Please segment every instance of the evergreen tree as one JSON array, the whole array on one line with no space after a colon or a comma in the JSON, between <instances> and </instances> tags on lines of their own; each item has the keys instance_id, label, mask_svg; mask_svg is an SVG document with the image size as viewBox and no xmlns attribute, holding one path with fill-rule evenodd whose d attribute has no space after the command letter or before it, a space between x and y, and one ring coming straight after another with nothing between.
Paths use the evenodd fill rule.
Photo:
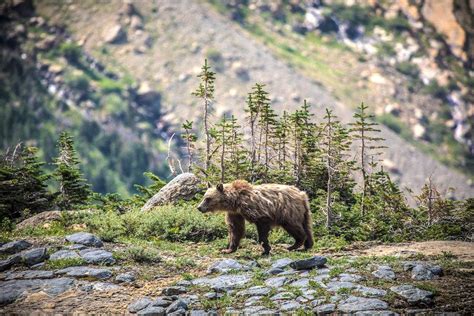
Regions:
<instances>
[{"instance_id":1,"label":"evergreen tree","mask_svg":"<svg viewBox=\"0 0 474 316\"><path fill-rule=\"evenodd\" d=\"M233 179L248 179L250 175L249 170L250 166L247 160L248 155L248 151L244 148L243 143L243 134L241 130L241 126L237 124L237 120L233 114L228 122L228 131L229 135L228 139L229 165L229 176Z\"/></svg>"},{"instance_id":2,"label":"evergreen tree","mask_svg":"<svg viewBox=\"0 0 474 316\"><path fill-rule=\"evenodd\" d=\"M259 109L257 104L253 100L253 92L248 94L247 101L247 106L245 110L248 114L248 120L250 128L250 141L251 145L250 150L250 172L251 176L250 180L253 182L254 180L256 164L257 164L257 127L256 125L258 121L259 113L260 109ZM258 87L257 85L252 89L256 90Z\"/></svg>"},{"instance_id":3,"label":"evergreen tree","mask_svg":"<svg viewBox=\"0 0 474 316\"><path fill-rule=\"evenodd\" d=\"M376 144L384 139L380 137L373 136L374 133L380 133L379 129L375 128L378 124L373 121L374 115L367 113L368 106L361 103L354 115L355 122L349 124L351 127L350 132L354 140L360 142L359 149L360 168L362 175L362 185L361 212L363 216L365 213L365 198L367 193L368 177L370 173L369 165L374 169L378 160L378 156L382 154L379 150L386 147L378 145Z\"/></svg>"},{"instance_id":4,"label":"evergreen tree","mask_svg":"<svg viewBox=\"0 0 474 316\"><path fill-rule=\"evenodd\" d=\"M56 159L55 163L56 167L54 174L56 180L59 184L59 191L57 204L62 209L68 209L77 205L85 205L88 201L91 194L90 186L88 185L79 168L80 162L75 151L73 137L66 132L61 133L58 141L59 155Z\"/></svg>"},{"instance_id":5,"label":"evergreen tree","mask_svg":"<svg viewBox=\"0 0 474 316\"><path fill-rule=\"evenodd\" d=\"M53 196L48 192L46 181L50 179L50 175L44 173L41 168L45 164L39 161L37 155L37 148L33 147L22 148L19 144L12 153L6 153L0 160L0 218L16 219L26 215L48 210L51 208Z\"/></svg>"},{"instance_id":6,"label":"evergreen tree","mask_svg":"<svg viewBox=\"0 0 474 316\"><path fill-rule=\"evenodd\" d=\"M202 71L198 76L201 80L198 89L192 94L203 100L203 113L204 133L206 138L205 141L205 171L207 172L210 166L211 158L211 135L210 131L211 127L209 119L211 110L211 105L214 98L214 89L215 73L211 71L206 58L204 64L202 67Z\"/></svg>"},{"instance_id":7,"label":"evergreen tree","mask_svg":"<svg viewBox=\"0 0 474 316\"><path fill-rule=\"evenodd\" d=\"M327 109L321 128L321 136L322 136L320 149L322 158L325 164L327 174L326 193L326 227L329 228L332 224L334 220L333 207L333 191L343 191L345 186L348 186L352 182L350 178L350 172L353 162L348 158L349 154L351 141L347 130L341 124L333 114L331 110Z\"/></svg>"},{"instance_id":8,"label":"evergreen tree","mask_svg":"<svg viewBox=\"0 0 474 316\"><path fill-rule=\"evenodd\" d=\"M276 116L273 111L270 104L269 94L264 89L265 85L256 83L253 88L252 97L253 102L252 106L255 115L253 119L257 129L258 129L258 141L256 147L256 156L253 173L253 181L257 180L257 177L265 179L259 179L264 181L268 178L269 162L269 149L267 145L270 145L270 141L272 136ZM255 169L258 169L259 176L257 176ZM263 160L262 157L262 152L263 154Z\"/></svg>"},{"instance_id":9,"label":"evergreen tree","mask_svg":"<svg viewBox=\"0 0 474 316\"><path fill-rule=\"evenodd\" d=\"M195 143L197 140L197 136L192 132L193 126L193 122L191 121L186 120L186 122L182 124L182 127L185 131L184 135L181 137L185 140L186 144L186 149L188 158L187 171L190 173L193 162L193 153L195 149Z\"/></svg>"}]
</instances>

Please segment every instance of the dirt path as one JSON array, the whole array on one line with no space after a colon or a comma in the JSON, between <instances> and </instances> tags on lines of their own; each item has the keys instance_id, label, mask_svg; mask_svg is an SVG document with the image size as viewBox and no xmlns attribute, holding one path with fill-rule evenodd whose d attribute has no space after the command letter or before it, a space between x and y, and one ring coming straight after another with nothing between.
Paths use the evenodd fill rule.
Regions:
<instances>
[{"instance_id":1,"label":"dirt path","mask_svg":"<svg viewBox=\"0 0 474 316\"><path fill-rule=\"evenodd\" d=\"M419 253L428 256L433 256L442 255L446 253L454 255L458 260L465 261L474 261L474 243L470 242L456 241L425 241L423 242L414 242L373 246L368 248L351 251L356 255L360 255L367 256L372 255L376 256L399 255L412 255L415 253Z\"/></svg>"}]
</instances>

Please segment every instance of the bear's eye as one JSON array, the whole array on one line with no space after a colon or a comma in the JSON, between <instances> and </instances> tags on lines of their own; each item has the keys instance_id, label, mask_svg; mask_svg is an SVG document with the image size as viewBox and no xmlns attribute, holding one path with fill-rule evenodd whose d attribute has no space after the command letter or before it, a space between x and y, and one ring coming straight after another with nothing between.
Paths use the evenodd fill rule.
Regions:
<instances>
[{"instance_id":1,"label":"bear's eye","mask_svg":"<svg viewBox=\"0 0 474 316\"><path fill-rule=\"evenodd\" d=\"M204 202L208 203L210 200L210 198L205 198Z\"/></svg>"}]
</instances>

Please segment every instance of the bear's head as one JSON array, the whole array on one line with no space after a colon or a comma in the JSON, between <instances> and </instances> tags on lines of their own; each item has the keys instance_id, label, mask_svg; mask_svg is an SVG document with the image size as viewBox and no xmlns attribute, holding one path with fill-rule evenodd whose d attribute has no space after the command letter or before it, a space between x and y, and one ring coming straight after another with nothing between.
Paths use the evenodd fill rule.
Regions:
<instances>
[{"instance_id":1,"label":"bear's head","mask_svg":"<svg viewBox=\"0 0 474 316\"><path fill-rule=\"evenodd\" d=\"M213 187L208 189L205 194L202 201L197 208L199 211L203 213L219 211L223 211L228 209L228 199L226 196L225 189L223 184L218 184L215 188Z\"/></svg>"}]
</instances>

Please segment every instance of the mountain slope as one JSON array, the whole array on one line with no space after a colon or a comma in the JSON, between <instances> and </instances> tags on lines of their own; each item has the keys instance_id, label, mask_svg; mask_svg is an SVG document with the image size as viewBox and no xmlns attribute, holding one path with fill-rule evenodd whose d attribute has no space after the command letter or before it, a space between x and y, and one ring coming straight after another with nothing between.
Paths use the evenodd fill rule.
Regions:
<instances>
[{"instance_id":1,"label":"mountain slope","mask_svg":"<svg viewBox=\"0 0 474 316\"><path fill-rule=\"evenodd\" d=\"M316 114L321 115L323 107L332 107L344 122L352 118L351 107L338 101L322 86L279 59L264 45L255 40L241 28L219 14L207 4L199 1L159 1L151 3L146 1L136 2L133 6L141 17L142 27L134 28L129 15L130 6L117 3L91 3L86 1L72 5L63 5L59 11L47 2L39 4L39 11L52 21L65 23L76 39L84 44L84 48L105 62L117 64L143 82L148 82L159 85L163 92L163 108L166 120L176 124L187 118L198 117L201 109L190 93L197 85L196 75L204 58L209 57L217 69L216 109L218 114L228 110L238 114L243 114L244 99L254 82L264 82L273 97L273 103L278 110L293 109L305 98L313 105ZM388 146L385 155L397 168L395 176L403 186L408 186L417 190L431 174L441 189L456 188L455 196L460 198L474 195L474 188L468 184L468 178L456 171L451 170L406 142L388 128L382 128L382 134ZM106 44L105 39L107 33L119 24L127 33L127 40L120 44ZM140 43L144 39L152 44L141 48ZM356 104L362 100L353 100Z\"/></svg>"}]
</instances>

